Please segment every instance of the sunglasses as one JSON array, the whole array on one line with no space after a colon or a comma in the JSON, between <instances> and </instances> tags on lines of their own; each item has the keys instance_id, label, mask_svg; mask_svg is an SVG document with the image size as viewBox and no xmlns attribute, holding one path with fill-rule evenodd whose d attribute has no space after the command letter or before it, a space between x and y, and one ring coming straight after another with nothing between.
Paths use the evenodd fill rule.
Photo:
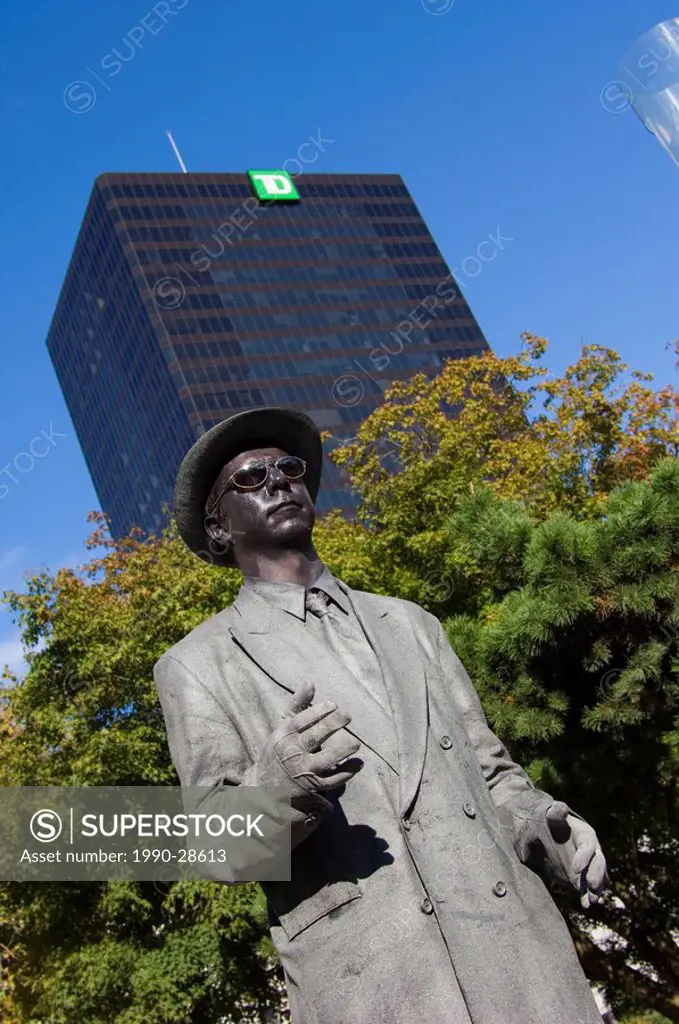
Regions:
<instances>
[{"instance_id":1,"label":"sunglasses","mask_svg":"<svg viewBox=\"0 0 679 1024\"><path fill-rule=\"evenodd\" d=\"M260 489L268 479L272 465L288 480L300 479L306 472L307 466L304 460L295 456L286 455L274 458L269 458L258 460L241 467L233 473L222 490L212 504L213 510L217 507L222 498L232 487L239 491L244 492Z\"/></svg>"}]
</instances>

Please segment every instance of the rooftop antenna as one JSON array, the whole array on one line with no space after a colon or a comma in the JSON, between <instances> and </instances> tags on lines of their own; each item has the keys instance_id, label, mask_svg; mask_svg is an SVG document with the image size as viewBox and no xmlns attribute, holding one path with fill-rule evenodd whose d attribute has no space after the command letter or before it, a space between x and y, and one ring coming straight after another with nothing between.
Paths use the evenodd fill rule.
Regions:
<instances>
[{"instance_id":1,"label":"rooftop antenna","mask_svg":"<svg viewBox=\"0 0 679 1024\"><path fill-rule=\"evenodd\" d=\"M170 130L167 130L165 134L168 138L181 168L182 172L186 174L187 173L187 169L183 161L180 153L175 143Z\"/></svg>"}]
</instances>

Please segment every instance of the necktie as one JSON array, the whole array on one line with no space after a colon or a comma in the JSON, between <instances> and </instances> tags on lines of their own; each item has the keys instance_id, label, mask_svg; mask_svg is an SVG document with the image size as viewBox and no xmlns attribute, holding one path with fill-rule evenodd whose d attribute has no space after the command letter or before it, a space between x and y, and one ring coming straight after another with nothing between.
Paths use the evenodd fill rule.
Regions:
<instances>
[{"instance_id":1,"label":"necktie","mask_svg":"<svg viewBox=\"0 0 679 1024\"><path fill-rule=\"evenodd\" d=\"M306 608L320 620L323 633L328 644L335 652L361 684L386 711L387 707L382 690L382 675L378 660L364 634L360 624L338 607L324 591L314 588L307 588L305 599Z\"/></svg>"},{"instance_id":2,"label":"necktie","mask_svg":"<svg viewBox=\"0 0 679 1024\"><path fill-rule=\"evenodd\" d=\"M324 591L314 588L308 588L305 597L306 608L320 619L324 619L342 637L355 643L362 644L364 640L363 635L358 633L349 616L335 605Z\"/></svg>"},{"instance_id":3,"label":"necktie","mask_svg":"<svg viewBox=\"0 0 679 1024\"><path fill-rule=\"evenodd\" d=\"M321 618L328 613L328 603L324 593L316 589L308 589L306 591L306 608L319 618Z\"/></svg>"}]
</instances>

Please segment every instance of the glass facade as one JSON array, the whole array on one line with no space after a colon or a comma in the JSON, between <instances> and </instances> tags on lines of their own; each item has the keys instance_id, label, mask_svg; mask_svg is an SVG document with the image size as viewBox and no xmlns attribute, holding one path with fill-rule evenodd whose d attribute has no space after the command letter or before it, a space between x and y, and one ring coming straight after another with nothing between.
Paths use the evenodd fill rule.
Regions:
<instances>
[{"instance_id":1,"label":"glass facade","mask_svg":"<svg viewBox=\"0 0 679 1024\"><path fill-rule=\"evenodd\" d=\"M243 174L106 174L95 183L48 337L48 347L103 510L109 513L113 537L125 536L134 525L151 532L162 527L161 502L170 502L180 460L196 438L236 410L267 405L282 405L304 410L334 438L328 449L355 435L357 426L382 399L385 387L416 372L437 373L444 359L472 355L488 346L401 178L396 175L297 175L300 203L258 202ZM326 457L317 508L320 513L337 507L349 514L358 506L341 470Z\"/></svg>"}]
</instances>

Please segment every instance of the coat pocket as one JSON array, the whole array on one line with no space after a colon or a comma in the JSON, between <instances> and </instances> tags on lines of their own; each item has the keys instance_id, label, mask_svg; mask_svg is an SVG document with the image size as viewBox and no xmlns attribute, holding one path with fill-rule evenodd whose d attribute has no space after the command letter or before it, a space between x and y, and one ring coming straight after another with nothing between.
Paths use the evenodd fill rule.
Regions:
<instances>
[{"instance_id":1,"label":"coat pocket","mask_svg":"<svg viewBox=\"0 0 679 1024\"><path fill-rule=\"evenodd\" d=\"M361 889L356 882L345 880L337 880L326 884L312 893L306 895L290 882L280 882L262 883L270 908L274 912L276 920L269 923L279 923L287 938L291 940L308 927L340 907L363 896Z\"/></svg>"}]
</instances>

